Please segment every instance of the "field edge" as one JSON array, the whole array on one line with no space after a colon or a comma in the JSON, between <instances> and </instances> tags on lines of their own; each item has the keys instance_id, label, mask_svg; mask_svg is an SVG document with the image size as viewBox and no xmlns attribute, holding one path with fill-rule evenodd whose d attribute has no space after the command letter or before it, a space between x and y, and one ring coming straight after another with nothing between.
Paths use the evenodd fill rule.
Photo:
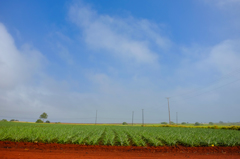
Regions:
<instances>
[{"instance_id":1,"label":"field edge","mask_svg":"<svg viewBox=\"0 0 240 159\"><path fill-rule=\"evenodd\" d=\"M81 150L94 150L96 151L101 150L112 152L110 151L125 152L133 151L140 152L149 152L176 153L232 153L239 154L240 156L240 146L226 147L217 146L211 147L196 147L176 146L159 146L155 147L151 146L121 146L114 146L94 145L87 145L67 144L46 143L40 143L22 142L2 141L0 141L0 148L11 149L16 149L18 148L27 150L31 149L48 150L72 150L76 151Z\"/></svg>"}]
</instances>

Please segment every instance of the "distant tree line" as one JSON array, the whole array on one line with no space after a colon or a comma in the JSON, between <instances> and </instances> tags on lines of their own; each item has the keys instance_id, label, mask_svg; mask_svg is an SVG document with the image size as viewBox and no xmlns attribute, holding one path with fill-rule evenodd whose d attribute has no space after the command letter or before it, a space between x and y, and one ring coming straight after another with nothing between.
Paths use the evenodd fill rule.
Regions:
<instances>
[{"instance_id":1,"label":"distant tree line","mask_svg":"<svg viewBox=\"0 0 240 159\"><path fill-rule=\"evenodd\" d=\"M239 125L240 123L240 122L236 122L230 123L231 122L225 123L222 121L220 121L217 123L210 122L207 124L212 125L222 124L227 125L225 124L232 125L237 125L235 124ZM196 122L195 121L194 125L197 126L204 125L202 123ZM161 124L166 125L170 123L167 122L161 122ZM182 122L181 125L190 124L187 122ZM177 124L176 123L175 124L172 120L171 123L171 125Z\"/></svg>"},{"instance_id":2,"label":"distant tree line","mask_svg":"<svg viewBox=\"0 0 240 159\"><path fill-rule=\"evenodd\" d=\"M2 122L8 122L8 120L7 119L4 119L0 120ZM11 119L10 122L16 121L20 121L16 119Z\"/></svg>"}]
</instances>

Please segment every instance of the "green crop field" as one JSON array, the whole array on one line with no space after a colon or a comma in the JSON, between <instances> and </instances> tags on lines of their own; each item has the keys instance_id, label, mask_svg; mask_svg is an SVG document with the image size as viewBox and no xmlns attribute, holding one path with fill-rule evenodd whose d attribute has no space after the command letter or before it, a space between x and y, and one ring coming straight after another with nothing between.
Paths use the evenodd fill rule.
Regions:
<instances>
[{"instance_id":1,"label":"green crop field","mask_svg":"<svg viewBox=\"0 0 240 159\"><path fill-rule=\"evenodd\" d=\"M32 142L55 143L66 143L86 145L112 145L131 146L129 145L138 146L171 146L175 145L196 146L240 146L240 131L236 130L193 128L162 127L143 127L121 126L105 126L83 125L73 125L51 124L18 123L10 122L0 122L0 141L21 141Z\"/></svg>"}]
</instances>

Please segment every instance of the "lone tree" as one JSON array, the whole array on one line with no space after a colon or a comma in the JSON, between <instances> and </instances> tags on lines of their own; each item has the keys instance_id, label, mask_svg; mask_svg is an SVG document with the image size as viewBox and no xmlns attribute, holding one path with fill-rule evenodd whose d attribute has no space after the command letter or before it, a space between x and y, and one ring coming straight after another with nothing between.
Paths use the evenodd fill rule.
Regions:
<instances>
[{"instance_id":1,"label":"lone tree","mask_svg":"<svg viewBox=\"0 0 240 159\"><path fill-rule=\"evenodd\" d=\"M39 118L43 120L43 123L45 118L46 120L48 116L47 113L45 113L45 112L41 114Z\"/></svg>"}]
</instances>

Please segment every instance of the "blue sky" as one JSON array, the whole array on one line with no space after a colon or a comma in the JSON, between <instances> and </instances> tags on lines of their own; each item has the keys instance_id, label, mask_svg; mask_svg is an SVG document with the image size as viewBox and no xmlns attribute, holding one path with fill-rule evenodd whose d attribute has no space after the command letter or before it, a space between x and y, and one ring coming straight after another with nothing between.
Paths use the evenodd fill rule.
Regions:
<instances>
[{"instance_id":1,"label":"blue sky","mask_svg":"<svg viewBox=\"0 0 240 159\"><path fill-rule=\"evenodd\" d=\"M179 118L179 122L239 121L240 100L238 96L240 88L240 19L240 0L186 0L182 1L172 0L133 0L109 1L105 0L71 1L32 1L28 0L22 1L12 0L6 1L0 0L0 117L8 119L16 118L20 120L35 121L42 112L47 112L50 121L73 122L94 122L96 110L98 110L98 122L104 123L115 122L131 122L132 111L136 112L134 122L141 122L141 112L144 108L145 116L145 122L154 123L168 121L168 113L166 97L170 97L171 118L175 123L177 111Z\"/></svg>"}]
</instances>

